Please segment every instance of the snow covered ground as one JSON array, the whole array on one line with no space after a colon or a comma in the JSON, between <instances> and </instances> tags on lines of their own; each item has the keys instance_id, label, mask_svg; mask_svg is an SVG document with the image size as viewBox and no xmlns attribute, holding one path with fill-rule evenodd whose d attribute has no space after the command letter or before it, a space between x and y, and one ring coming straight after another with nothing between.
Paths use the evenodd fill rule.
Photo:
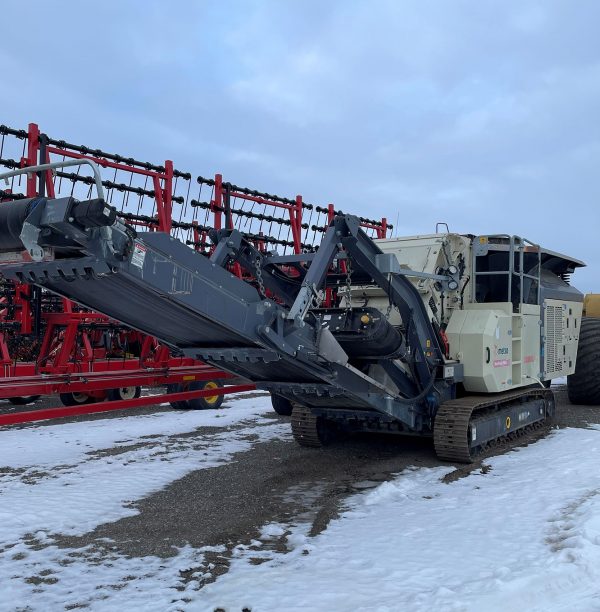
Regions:
<instances>
[{"instance_id":1,"label":"snow covered ground","mask_svg":"<svg viewBox=\"0 0 600 612\"><path fill-rule=\"evenodd\" d=\"M345 513L313 540L294 533L294 550L256 567L243 558L235 561L229 573L201 591L202 609L240 610L244 604L254 611L271 610L410 611L414 610L543 611L600 610L600 429L567 429L535 444L489 460L485 469L445 485L440 479L451 470L447 468L410 470L370 491L351 498Z\"/></svg>"},{"instance_id":2,"label":"snow covered ground","mask_svg":"<svg viewBox=\"0 0 600 612\"><path fill-rule=\"evenodd\" d=\"M319 536L308 538L309 524L271 524L263 526L261 540L237 548L229 572L199 590L206 571L205 556L222 548L194 549L187 545L173 558L129 558L90 547L73 549L56 546L56 534L82 534L99 525L137 512L130 504L192 471L219 465L262 441L289 436L288 427L264 417L271 407L265 398L251 398L233 402L227 411L188 413L164 413L0 432L0 610L57 610L80 605L89 610L182 610L273 611L520 610L600 610L600 428L560 430L534 444L485 461L485 468L448 483L443 480L453 467L409 469L389 481L348 498L342 513ZM177 434L213 426L233 429L178 439ZM269 542L277 537L287 539L289 553L275 552ZM115 447L122 451L115 455L101 451Z\"/></svg>"},{"instance_id":3,"label":"snow covered ground","mask_svg":"<svg viewBox=\"0 0 600 612\"><path fill-rule=\"evenodd\" d=\"M138 514L132 504L194 470L212 468L231 460L234 454L250 450L255 444L272 439L289 437L289 425L276 422L262 415L273 414L269 398L240 394L226 398L227 408L218 411L166 412L55 425L46 425L0 431L0 610L32 609L37 610L55 610L67 605L104 597L102 588L95 588L105 583L114 596L115 586L123 576L145 574L152 565L146 559L134 562L118 558L99 560L95 551L60 549L52 543L56 535L83 535L101 524ZM202 435L177 437L206 427Z\"/></svg>"}]
</instances>

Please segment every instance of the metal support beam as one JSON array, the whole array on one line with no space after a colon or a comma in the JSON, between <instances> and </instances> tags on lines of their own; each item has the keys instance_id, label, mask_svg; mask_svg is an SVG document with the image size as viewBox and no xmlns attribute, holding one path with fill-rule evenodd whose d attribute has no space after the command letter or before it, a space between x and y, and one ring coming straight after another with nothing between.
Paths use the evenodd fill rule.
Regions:
<instances>
[{"instance_id":1,"label":"metal support beam","mask_svg":"<svg viewBox=\"0 0 600 612\"><path fill-rule=\"evenodd\" d=\"M311 306L317 303L320 298L319 292L323 285L328 272L336 254L340 249L339 235L337 230L333 224L328 229L304 279L302 285L294 302L286 317L291 320L303 320Z\"/></svg>"}]
</instances>

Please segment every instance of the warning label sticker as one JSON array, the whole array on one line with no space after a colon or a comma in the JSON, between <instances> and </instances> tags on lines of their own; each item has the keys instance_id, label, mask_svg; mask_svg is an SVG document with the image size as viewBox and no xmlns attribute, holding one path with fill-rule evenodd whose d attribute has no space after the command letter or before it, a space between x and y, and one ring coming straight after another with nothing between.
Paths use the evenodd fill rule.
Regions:
<instances>
[{"instance_id":1,"label":"warning label sticker","mask_svg":"<svg viewBox=\"0 0 600 612\"><path fill-rule=\"evenodd\" d=\"M143 266L147 250L145 246L141 244L136 242L134 246L133 252L131 258L131 263L137 267L142 268Z\"/></svg>"},{"instance_id":2,"label":"warning label sticker","mask_svg":"<svg viewBox=\"0 0 600 612\"><path fill-rule=\"evenodd\" d=\"M495 360L493 363L493 368L501 367L505 367L511 365L511 361L508 359L503 359L499 360Z\"/></svg>"}]
</instances>

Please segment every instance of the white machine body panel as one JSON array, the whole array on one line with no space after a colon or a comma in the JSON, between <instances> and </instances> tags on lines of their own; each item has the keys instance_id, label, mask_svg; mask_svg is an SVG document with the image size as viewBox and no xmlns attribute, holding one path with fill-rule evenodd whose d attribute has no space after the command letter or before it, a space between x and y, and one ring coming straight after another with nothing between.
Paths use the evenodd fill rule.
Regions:
<instances>
[{"instance_id":1,"label":"white machine body panel","mask_svg":"<svg viewBox=\"0 0 600 612\"><path fill-rule=\"evenodd\" d=\"M400 268L418 291L432 321L439 326L448 343L447 361L459 361L464 367L463 386L468 393L496 393L551 380L574 372L583 303L568 299L579 293L569 287L568 282L549 271L536 278L543 257L565 258L517 237L482 237L448 233L442 234L413 236L375 241L382 251L396 256ZM402 330L403 322L397 309L392 307L385 292L379 287L354 285L350 291L341 286L342 305L376 307L384 314L391 324ZM436 275L445 274L451 268L460 270L460 280L452 286L440 283ZM572 266L584 265L574 260Z\"/></svg>"},{"instance_id":2,"label":"white machine body panel","mask_svg":"<svg viewBox=\"0 0 600 612\"><path fill-rule=\"evenodd\" d=\"M547 298L544 303L543 326L544 351L543 360L543 375L545 379L550 379L569 375L573 373L575 369L583 304L576 302L566 302Z\"/></svg>"},{"instance_id":3,"label":"white machine body panel","mask_svg":"<svg viewBox=\"0 0 600 612\"><path fill-rule=\"evenodd\" d=\"M505 391L525 383L513 381L513 348L520 349L513 346L513 315L505 303L496 304L466 304L463 310L457 310L453 312L446 330L450 349L450 357L459 360L464 366L464 387L468 392L496 392ZM539 354L539 325L538 327L538 356Z\"/></svg>"}]
</instances>

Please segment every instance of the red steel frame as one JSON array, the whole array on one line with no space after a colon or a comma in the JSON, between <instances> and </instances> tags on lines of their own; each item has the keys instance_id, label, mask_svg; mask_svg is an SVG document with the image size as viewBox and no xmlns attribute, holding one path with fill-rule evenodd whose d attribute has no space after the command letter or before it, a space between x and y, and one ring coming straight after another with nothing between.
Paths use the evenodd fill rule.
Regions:
<instances>
[{"instance_id":1,"label":"red steel frame","mask_svg":"<svg viewBox=\"0 0 600 612\"><path fill-rule=\"evenodd\" d=\"M207 381L219 379L226 383L232 382L234 376L225 372L216 373L214 368L205 364L198 365L191 359L182 358L179 366L173 364L175 360L171 361L168 366L162 369L150 369L144 371L134 367L140 363L132 364L131 369L117 369L83 373L69 373L68 376L58 374L41 377L34 375L8 379L3 383L3 387L8 393L10 397L19 397L31 395L47 395L64 392L65 384L68 384L68 391L75 393L86 393L91 390L99 392L120 387L133 386L157 386L178 383L188 383L194 381Z\"/></svg>"},{"instance_id":2,"label":"red steel frame","mask_svg":"<svg viewBox=\"0 0 600 612\"><path fill-rule=\"evenodd\" d=\"M273 196L269 197L265 194L256 195L232 186L228 194L230 198L248 201L277 209L282 209L288 214L292 237L293 249L294 254L300 254L303 248L302 239L302 230L308 226L303 226L303 212L305 205L302 195L297 195L294 201L286 200ZM224 203L226 188L221 174L216 174L212 182L214 189L213 195L210 201L210 211L214 217L212 227L218 230L224 228L225 207ZM378 221L374 221L366 219L361 219L361 227L368 230L374 230L376 239L385 238L389 227L385 217ZM206 231L200 228L198 222L193 222L193 244L197 245L206 244ZM327 226L331 221L337 213L333 204L329 204L326 210ZM265 248L265 243L260 241L260 237L256 239L258 248ZM231 224L229 229L233 229L233 224ZM202 182L208 182L205 178ZM311 204L307 207L313 208Z\"/></svg>"},{"instance_id":3,"label":"red steel frame","mask_svg":"<svg viewBox=\"0 0 600 612\"><path fill-rule=\"evenodd\" d=\"M129 400L122 400L83 405L76 407L66 407L43 409L16 413L0 414L0 426L19 424L29 422L96 413L142 407L162 403L167 399L171 401L183 401L200 397L212 397L216 395L221 395L254 390L254 385L248 384L241 384L221 388L198 391L187 391L169 394L168 396L163 395L142 397Z\"/></svg>"},{"instance_id":4,"label":"red steel frame","mask_svg":"<svg viewBox=\"0 0 600 612\"><path fill-rule=\"evenodd\" d=\"M96 333L86 328L112 327L117 324L101 314L82 310L69 300L61 298L61 312L43 312L42 317L46 327L41 344L38 359L34 362L20 361L10 355L7 332L0 331L0 398L67 393L85 392L94 397L103 398L107 389L146 385L162 385L195 381L219 379L225 382L232 376L191 358L172 357L169 348L138 332L126 331L140 344L140 353L137 357L107 358L106 352L93 341ZM163 172L109 160L100 156L83 154L64 147L45 144L45 159L41 159L41 134L37 123L28 126L26 154L19 162L23 168L49 162L52 154L75 159L90 159L102 167L138 174L151 178L154 189L158 223L148 228L169 232L172 226L172 191L174 171L173 161L166 160ZM34 320L30 299L32 291L30 285L14 284L14 316L10 322L0 302L0 321L14 325L8 333L14 336L25 336L32 333ZM38 196L38 178L34 173L27 175L25 196L32 197ZM56 196L52 174L46 171L43 176L45 191L50 198ZM126 406L134 400L123 400ZM136 221L135 225L146 225Z\"/></svg>"},{"instance_id":5,"label":"red steel frame","mask_svg":"<svg viewBox=\"0 0 600 612\"><path fill-rule=\"evenodd\" d=\"M240 191L233 190L229 192L230 198L236 198L285 210L289 214L291 230L295 253L301 253L302 214L303 210L303 200L301 195L297 195L293 204L270 199L265 197L251 195ZM213 215L215 229L221 229L223 224L222 217L223 217L224 191L222 176L221 174L215 174L214 196L211 202L211 211Z\"/></svg>"}]
</instances>

